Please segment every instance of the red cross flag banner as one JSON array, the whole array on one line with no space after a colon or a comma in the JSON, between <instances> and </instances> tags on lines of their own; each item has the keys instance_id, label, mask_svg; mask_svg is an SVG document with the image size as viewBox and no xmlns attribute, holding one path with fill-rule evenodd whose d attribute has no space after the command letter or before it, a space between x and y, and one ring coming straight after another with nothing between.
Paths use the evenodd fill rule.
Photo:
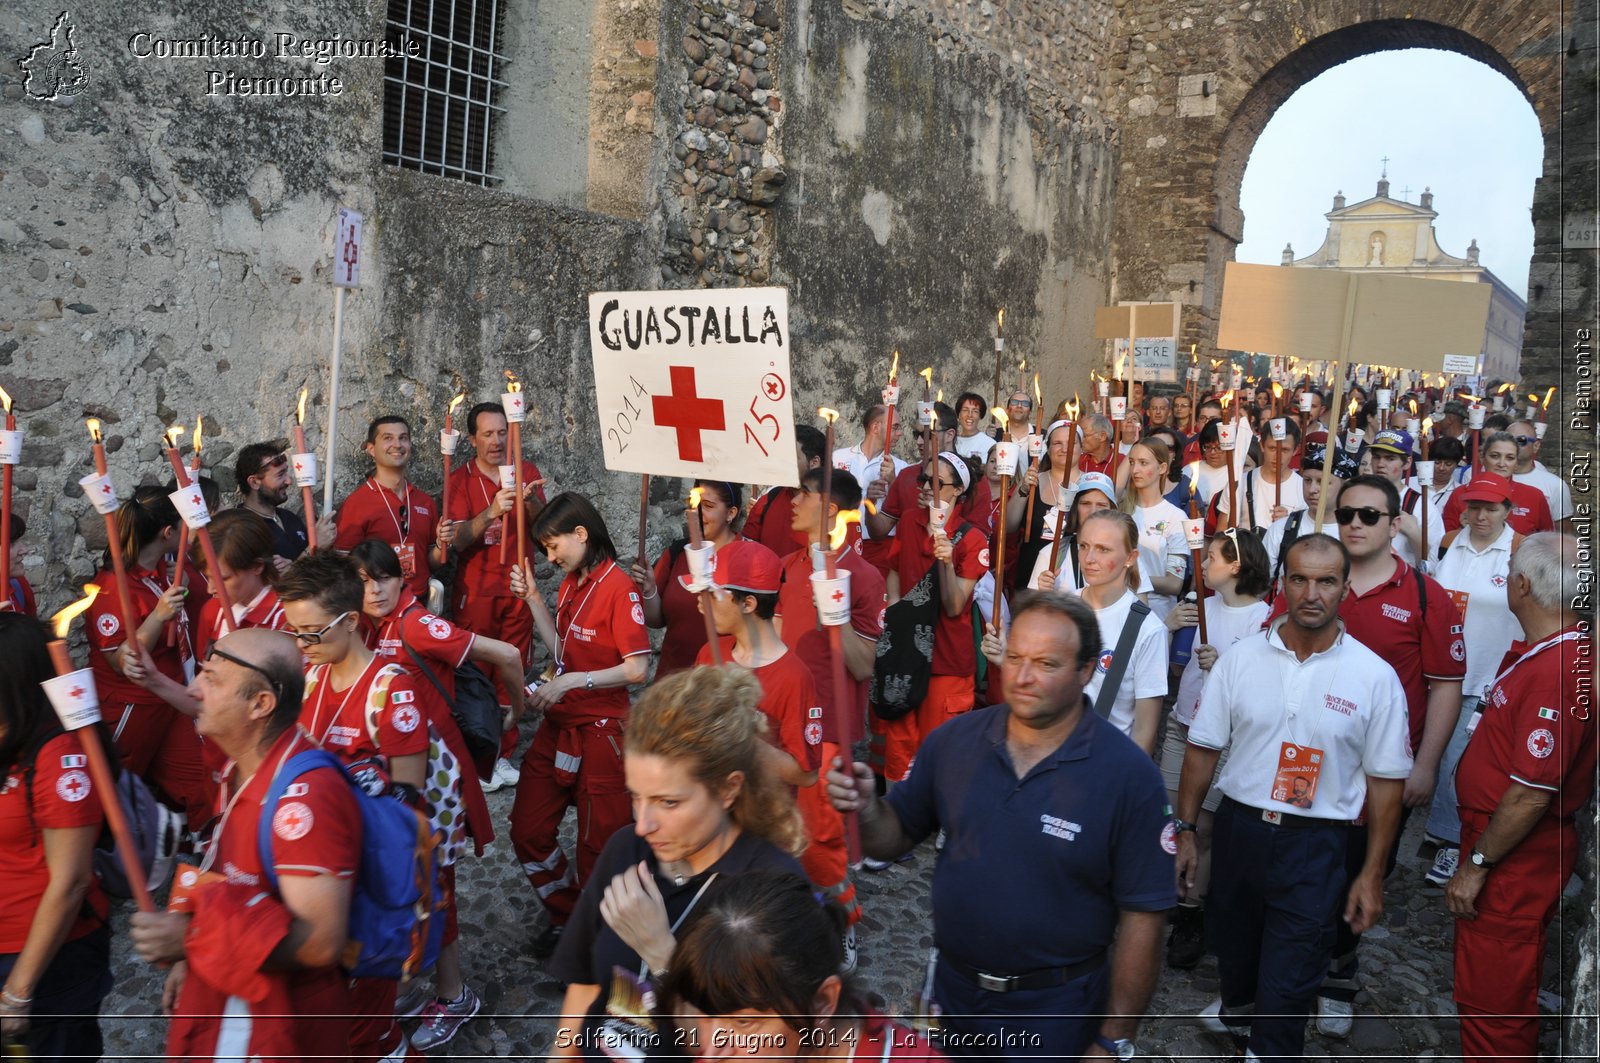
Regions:
<instances>
[{"instance_id":1,"label":"red cross flag banner","mask_svg":"<svg viewBox=\"0 0 1600 1063\"><path fill-rule=\"evenodd\" d=\"M790 370L786 288L744 288L724 290L596 293L590 296L590 334L605 465L615 471L798 487Z\"/></svg>"},{"instance_id":2,"label":"red cross flag banner","mask_svg":"<svg viewBox=\"0 0 1600 1063\"><path fill-rule=\"evenodd\" d=\"M338 210L338 231L335 248L333 284L339 287L350 288L360 287L360 256L362 236L362 216L358 211L342 206Z\"/></svg>"}]
</instances>

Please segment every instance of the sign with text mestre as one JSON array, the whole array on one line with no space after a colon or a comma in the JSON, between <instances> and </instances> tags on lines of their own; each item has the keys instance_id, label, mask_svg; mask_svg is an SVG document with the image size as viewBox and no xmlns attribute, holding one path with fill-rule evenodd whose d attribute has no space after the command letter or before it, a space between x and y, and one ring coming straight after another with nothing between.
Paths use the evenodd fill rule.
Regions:
<instances>
[{"instance_id":1,"label":"sign with text mestre","mask_svg":"<svg viewBox=\"0 0 1600 1063\"><path fill-rule=\"evenodd\" d=\"M786 288L743 288L694 291L606 292L589 296L590 335L605 466L614 471L797 487Z\"/></svg>"}]
</instances>

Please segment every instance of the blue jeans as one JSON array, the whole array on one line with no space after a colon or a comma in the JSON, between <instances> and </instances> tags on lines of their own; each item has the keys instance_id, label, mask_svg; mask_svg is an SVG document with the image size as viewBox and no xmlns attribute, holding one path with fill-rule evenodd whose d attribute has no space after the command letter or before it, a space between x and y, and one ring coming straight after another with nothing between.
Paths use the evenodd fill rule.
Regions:
<instances>
[{"instance_id":1,"label":"blue jeans","mask_svg":"<svg viewBox=\"0 0 1600 1063\"><path fill-rule=\"evenodd\" d=\"M1461 822L1459 817L1455 784L1455 772L1470 737L1467 727L1476 711L1481 699L1475 696L1463 697L1459 717L1440 762L1435 788L1425 829L1428 834L1458 846L1461 838Z\"/></svg>"}]
</instances>

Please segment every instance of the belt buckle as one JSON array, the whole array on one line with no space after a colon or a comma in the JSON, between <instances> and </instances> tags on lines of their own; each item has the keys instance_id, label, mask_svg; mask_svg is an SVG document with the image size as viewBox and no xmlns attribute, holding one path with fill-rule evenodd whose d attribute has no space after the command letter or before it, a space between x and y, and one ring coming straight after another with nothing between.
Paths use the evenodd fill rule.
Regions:
<instances>
[{"instance_id":1,"label":"belt buckle","mask_svg":"<svg viewBox=\"0 0 1600 1063\"><path fill-rule=\"evenodd\" d=\"M981 989L992 992L1005 993L1012 990L1015 976L1002 977L987 973L979 972L976 979Z\"/></svg>"},{"instance_id":2,"label":"belt buckle","mask_svg":"<svg viewBox=\"0 0 1600 1063\"><path fill-rule=\"evenodd\" d=\"M1282 813L1274 810L1263 810L1261 813L1261 818L1264 822L1275 825L1281 824L1282 818Z\"/></svg>"}]
</instances>

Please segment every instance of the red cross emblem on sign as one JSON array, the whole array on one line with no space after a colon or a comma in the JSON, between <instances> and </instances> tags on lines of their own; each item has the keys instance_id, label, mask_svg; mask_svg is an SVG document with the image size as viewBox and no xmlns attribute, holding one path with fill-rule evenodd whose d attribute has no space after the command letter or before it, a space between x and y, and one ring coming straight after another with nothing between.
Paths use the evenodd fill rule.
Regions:
<instances>
[{"instance_id":1,"label":"red cross emblem on sign","mask_svg":"<svg viewBox=\"0 0 1600 1063\"><path fill-rule=\"evenodd\" d=\"M358 245L353 236L345 241L342 259L347 268L347 276L353 276L358 258Z\"/></svg>"},{"instance_id":2,"label":"red cross emblem on sign","mask_svg":"<svg viewBox=\"0 0 1600 1063\"><path fill-rule=\"evenodd\" d=\"M73 699L79 699L85 694L85 690L80 686L76 686L68 692Z\"/></svg>"},{"instance_id":3,"label":"red cross emblem on sign","mask_svg":"<svg viewBox=\"0 0 1600 1063\"><path fill-rule=\"evenodd\" d=\"M837 603L841 602L844 598L842 590L836 589L831 596L831 600Z\"/></svg>"},{"instance_id":4,"label":"red cross emblem on sign","mask_svg":"<svg viewBox=\"0 0 1600 1063\"><path fill-rule=\"evenodd\" d=\"M670 366L671 395L651 397L656 424L675 429L679 459L698 462L704 460L701 432L725 431L724 402L716 399L701 398L697 395L694 368L689 366Z\"/></svg>"}]
</instances>

